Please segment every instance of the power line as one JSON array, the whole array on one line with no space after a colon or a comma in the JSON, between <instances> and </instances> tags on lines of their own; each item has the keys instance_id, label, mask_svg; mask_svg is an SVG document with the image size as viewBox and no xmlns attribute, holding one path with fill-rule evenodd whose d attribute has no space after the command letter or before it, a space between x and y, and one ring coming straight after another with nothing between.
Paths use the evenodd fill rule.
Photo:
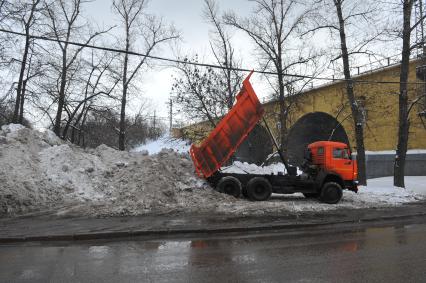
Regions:
<instances>
[{"instance_id":1,"label":"power line","mask_svg":"<svg viewBox=\"0 0 426 283\"><path fill-rule=\"evenodd\" d=\"M58 42L66 44L71 45L90 48L100 50L125 54L148 58L156 60L168 62L173 63L185 64L204 67L208 67L212 68L225 70L228 69L236 71L245 72L251 72L268 75L278 75L278 72L265 71L243 68L231 68L218 65L203 63L194 62L187 60L182 60L150 55L145 54L133 51L127 51L115 48L99 46L88 44L51 38L45 36L37 35L29 35L30 38L53 42ZM340 79L325 77L319 77L311 75L300 75L288 73L283 73L283 76L285 76L303 79L307 79L320 80L334 82L344 82L349 81L354 83L369 84L400 84L400 81L373 81L352 79L348 79L340 78ZM4 28L0 28L0 32L22 36L27 36L25 33L3 29ZM411 84L422 85L426 84L426 82L407 82L407 84Z\"/></svg>"}]
</instances>

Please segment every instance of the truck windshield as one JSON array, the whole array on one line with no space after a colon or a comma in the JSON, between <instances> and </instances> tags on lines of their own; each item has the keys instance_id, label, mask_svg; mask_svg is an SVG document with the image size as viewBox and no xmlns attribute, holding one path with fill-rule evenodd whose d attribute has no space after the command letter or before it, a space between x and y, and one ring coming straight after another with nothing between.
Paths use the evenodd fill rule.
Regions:
<instances>
[{"instance_id":1,"label":"truck windshield","mask_svg":"<svg viewBox=\"0 0 426 283\"><path fill-rule=\"evenodd\" d=\"M348 149L338 148L334 148L333 151L333 158L338 159L350 159L348 152Z\"/></svg>"}]
</instances>

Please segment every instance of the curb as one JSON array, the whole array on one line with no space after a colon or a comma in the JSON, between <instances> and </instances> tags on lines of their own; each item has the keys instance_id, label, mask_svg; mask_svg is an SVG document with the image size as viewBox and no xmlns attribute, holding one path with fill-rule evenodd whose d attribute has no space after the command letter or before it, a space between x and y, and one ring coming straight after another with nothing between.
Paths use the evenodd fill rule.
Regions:
<instances>
[{"instance_id":1,"label":"curb","mask_svg":"<svg viewBox=\"0 0 426 283\"><path fill-rule=\"evenodd\" d=\"M201 228L179 229L147 230L136 230L105 232L83 233L76 234L25 236L21 237L8 237L0 238L0 243L44 242L69 241L78 241L87 240L106 239L125 238L147 236L164 236L188 234L203 234L214 233L219 234L245 232L255 232L304 228L318 227L330 225L349 224L357 223L359 224L408 218L426 216L426 212L419 213L407 214L402 215L384 216L369 218L352 219L337 221L310 223L305 223L258 225L243 227L211 228L199 229Z\"/></svg>"}]
</instances>

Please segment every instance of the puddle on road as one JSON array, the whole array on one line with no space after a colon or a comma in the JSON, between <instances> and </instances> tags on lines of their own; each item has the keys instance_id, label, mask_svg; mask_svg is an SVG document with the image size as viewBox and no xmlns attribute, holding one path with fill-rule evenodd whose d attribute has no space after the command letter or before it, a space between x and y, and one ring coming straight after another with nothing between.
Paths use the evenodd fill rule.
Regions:
<instances>
[{"instance_id":1,"label":"puddle on road","mask_svg":"<svg viewBox=\"0 0 426 283\"><path fill-rule=\"evenodd\" d=\"M100 259L108 257L111 251L111 248L108 246L91 246L88 251L89 255L90 256L96 259Z\"/></svg>"}]
</instances>

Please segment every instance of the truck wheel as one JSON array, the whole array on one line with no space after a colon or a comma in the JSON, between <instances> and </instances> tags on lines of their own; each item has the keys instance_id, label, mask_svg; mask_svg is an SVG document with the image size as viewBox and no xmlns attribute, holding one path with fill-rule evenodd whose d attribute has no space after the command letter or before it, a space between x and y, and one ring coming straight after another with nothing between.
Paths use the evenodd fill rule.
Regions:
<instances>
[{"instance_id":1,"label":"truck wheel","mask_svg":"<svg viewBox=\"0 0 426 283\"><path fill-rule=\"evenodd\" d=\"M247 194L249 198L250 199L256 201L262 201L266 200L271 196L272 192L272 187L270 183L266 178L260 177L254 177L248 182L247 187Z\"/></svg>"},{"instance_id":2,"label":"truck wheel","mask_svg":"<svg viewBox=\"0 0 426 283\"><path fill-rule=\"evenodd\" d=\"M234 196L236 198L240 196L242 186L240 181L236 178L232 176L227 176L220 179L217 185L217 189L219 192Z\"/></svg>"},{"instance_id":3,"label":"truck wheel","mask_svg":"<svg viewBox=\"0 0 426 283\"><path fill-rule=\"evenodd\" d=\"M335 204L339 202L342 197L342 189L341 185L335 182L328 182L324 184L322 188L320 197L323 202L330 204Z\"/></svg>"},{"instance_id":4,"label":"truck wheel","mask_svg":"<svg viewBox=\"0 0 426 283\"><path fill-rule=\"evenodd\" d=\"M310 198L317 198L319 197L319 193L303 193L304 197L309 199Z\"/></svg>"}]
</instances>

